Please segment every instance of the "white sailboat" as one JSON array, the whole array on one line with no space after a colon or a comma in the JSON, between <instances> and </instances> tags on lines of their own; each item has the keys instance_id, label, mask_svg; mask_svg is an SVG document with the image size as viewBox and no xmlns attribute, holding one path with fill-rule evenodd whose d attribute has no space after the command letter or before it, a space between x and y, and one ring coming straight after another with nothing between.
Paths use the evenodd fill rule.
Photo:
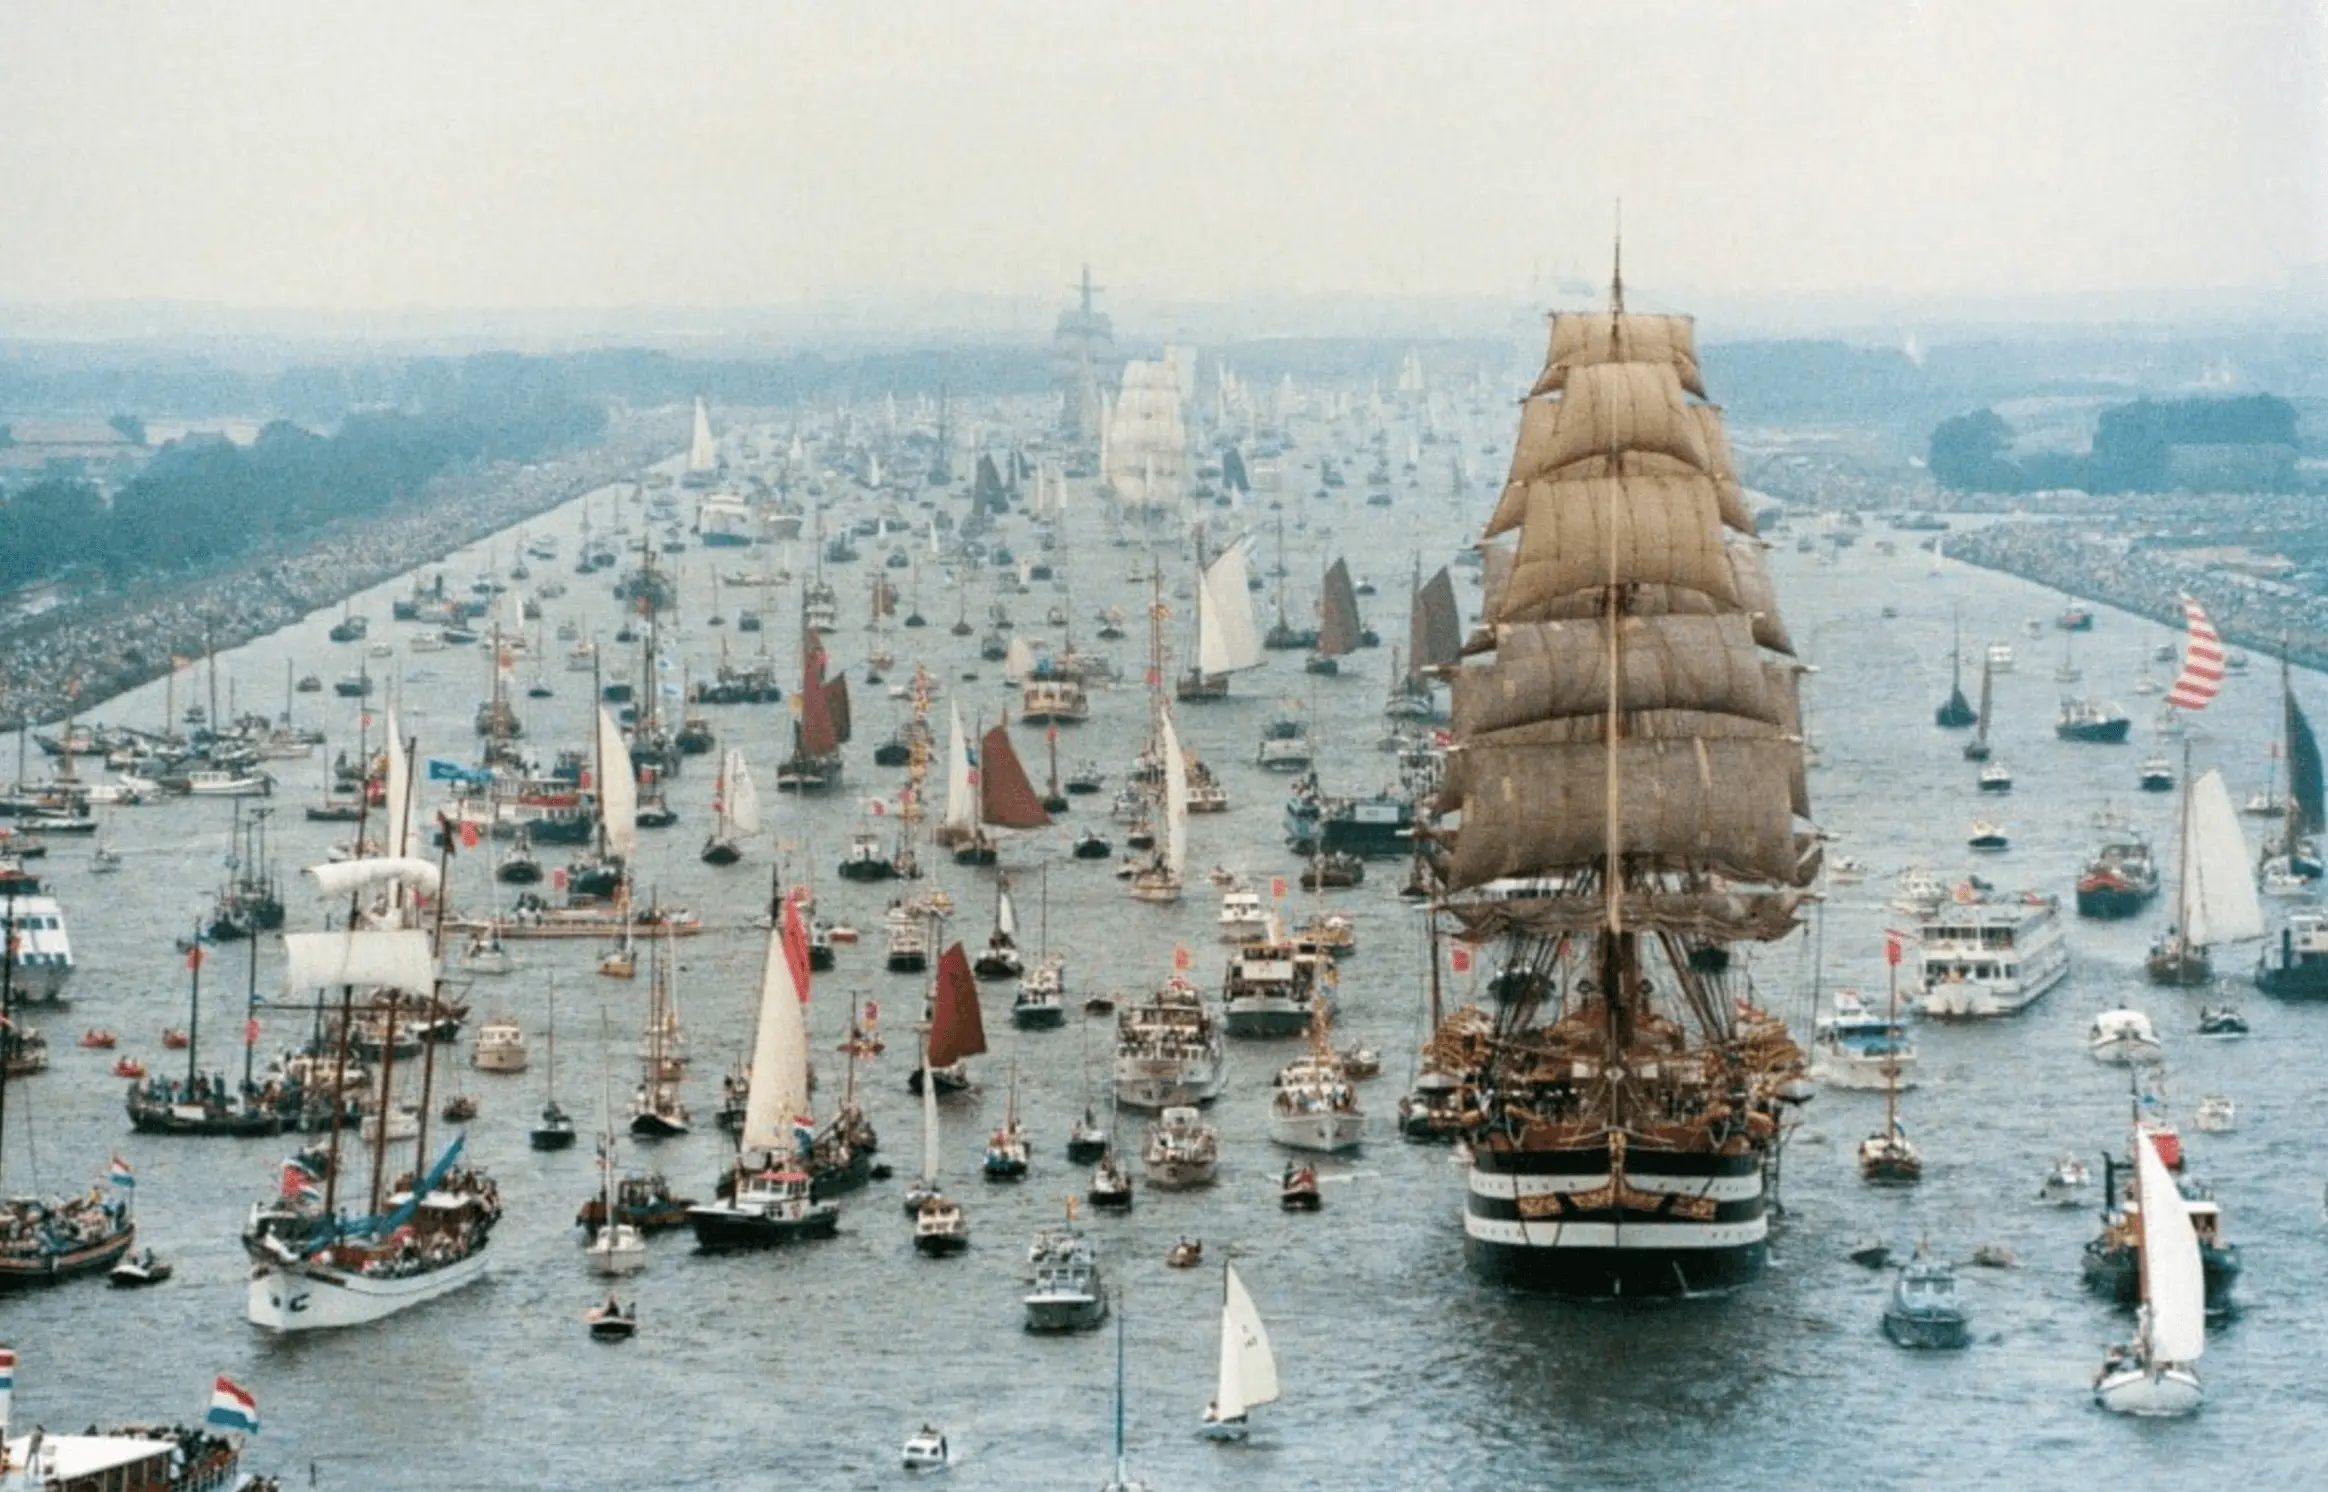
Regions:
<instances>
[{"instance_id":1,"label":"white sailboat","mask_svg":"<svg viewBox=\"0 0 2328 1492\"><path fill-rule=\"evenodd\" d=\"M1232 544L1205 568L1198 585L1197 628L1194 663L1175 688L1180 699L1225 698L1229 675L1257 668L1264 662L1264 651L1254 611L1244 547L1242 540Z\"/></svg>"},{"instance_id":2,"label":"white sailboat","mask_svg":"<svg viewBox=\"0 0 2328 1492\"><path fill-rule=\"evenodd\" d=\"M742 751L731 747L723 755L720 777L714 795L715 824L700 855L706 863L733 864L741 857L741 841L758 833L761 827L760 808L755 785L748 771Z\"/></svg>"},{"instance_id":3,"label":"white sailboat","mask_svg":"<svg viewBox=\"0 0 2328 1492\"><path fill-rule=\"evenodd\" d=\"M1188 439L1182 411L1179 375L1169 354L1162 361L1130 360L1124 368L1121 389L1103 425L1101 480L1126 510L1159 516L1179 509L1186 488Z\"/></svg>"},{"instance_id":4,"label":"white sailboat","mask_svg":"<svg viewBox=\"0 0 2328 1492\"><path fill-rule=\"evenodd\" d=\"M607 1081L602 1074L602 1114L599 1162L602 1181L602 1214L605 1219L592 1238L585 1254L590 1273L611 1277L634 1274L646 1268L647 1248L643 1234L632 1224L619 1220L615 1196L616 1134L611 1121L611 1099Z\"/></svg>"},{"instance_id":5,"label":"white sailboat","mask_svg":"<svg viewBox=\"0 0 2328 1492\"><path fill-rule=\"evenodd\" d=\"M940 1124L937 1103L937 1082L925 1082L921 1085L923 1117L923 1162L920 1183L907 1192L907 1209L913 1220L913 1241L917 1252L940 1258L964 1250L969 1240L966 1217L961 1204L945 1196L937 1181L940 1146ZM926 1031L923 1048L923 1071L928 1071Z\"/></svg>"},{"instance_id":6,"label":"white sailboat","mask_svg":"<svg viewBox=\"0 0 2328 1492\"><path fill-rule=\"evenodd\" d=\"M1204 1412L1202 1428L1206 1438L1218 1440L1242 1439L1247 1435L1249 1409L1276 1401L1280 1395L1277 1368L1268 1335L1251 1298L1233 1266L1224 1264L1224 1292L1216 1395Z\"/></svg>"},{"instance_id":7,"label":"white sailboat","mask_svg":"<svg viewBox=\"0 0 2328 1492\"><path fill-rule=\"evenodd\" d=\"M2187 986L2210 984L2213 976L2210 949L2217 945L2262 937L2265 927L2248 854L2234 807L2219 771L2211 768L2194 781L2190 778L2186 751L2181 857L2175 924L2150 953L2146 967L2153 983Z\"/></svg>"},{"instance_id":8,"label":"white sailboat","mask_svg":"<svg viewBox=\"0 0 2328 1492\"><path fill-rule=\"evenodd\" d=\"M957 702L949 705L950 719L947 752L946 804L943 817L935 833L936 843L948 848L974 841L979 831L980 800L971 762L967 735Z\"/></svg>"},{"instance_id":9,"label":"white sailboat","mask_svg":"<svg viewBox=\"0 0 2328 1492\"><path fill-rule=\"evenodd\" d=\"M2113 1412L2145 1416L2179 1416L2197 1410L2204 1395L2194 1367L2204 1350L2205 1293L2202 1255L2187 1207L2151 1136L2137 1127L2134 1135L2141 1294L2142 1299L2137 1336L2131 1347L2112 1346L2093 1387L2096 1401Z\"/></svg>"},{"instance_id":10,"label":"white sailboat","mask_svg":"<svg viewBox=\"0 0 2328 1492\"><path fill-rule=\"evenodd\" d=\"M1187 766L1168 707L1159 706L1158 723L1166 791L1166 836L1155 857L1134 875L1131 886L1137 900L1163 903L1176 902L1181 898L1186 868L1186 823L1189 801Z\"/></svg>"},{"instance_id":11,"label":"white sailboat","mask_svg":"<svg viewBox=\"0 0 2328 1492\"><path fill-rule=\"evenodd\" d=\"M711 428L705 401L699 395L694 404L692 434L685 475L692 485L706 485L715 473L718 465L716 443Z\"/></svg>"},{"instance_id":12,"label":"white sailboat","mask_svg":"<svg viewBox=\"0 0 2328 1492\"><path fill-rule=\"evenodd\" d=\"M816 1131L809 1091L805 1000L786 941L786 927L798 920L780 915L771 917L744 1118L723 1199L690 1208L688 1216L700 1247L707 1250L762 1247L798 1239L831 1237L837 1228L838 1210L832 1202L814 1200L804 1158Z\"/></svg>"}]
</instances>

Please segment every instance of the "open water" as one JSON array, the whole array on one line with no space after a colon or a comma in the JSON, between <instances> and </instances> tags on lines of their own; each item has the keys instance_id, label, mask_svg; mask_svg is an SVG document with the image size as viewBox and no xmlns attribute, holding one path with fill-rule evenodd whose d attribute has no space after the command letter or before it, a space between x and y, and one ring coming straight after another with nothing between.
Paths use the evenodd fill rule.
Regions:
<instances>
[{"instance_id":1,"label":"open water","mask_svg":"<svg viewBox=\"0 0 2328 1492\"><path fill-rule=\"evenodd\" d=\"M1375 1139L1333 1163L1322 1214L1281 1215L1264 1104L1285 1045L1232 1042L1219 1184L1085 1220L1126 1313L1130 1466L1157 1488L1366 1487L2175 1486L2234 1467L2260 1481L2309 1479L2323 1438L2320 1152L2328 1013L2242 996L2256 1035L2236 1044L2195 1039L2199 995L2143 987L2139 959L2165 918L2072 926L2073 977L2020 1018L1988 1026L1920 1028L1922 1083L1903 1103L1929 1171L1911 1192L1863 1188L1851 1150L1880 1118L1880 1094L1822 1094L1788 1147L1770 1276L1729 1299L1591 1308L1504 1294L1470 1278L1461 1261L1461 1178L1448 1152L1391 1139L1391 1112L1421 1026L1419 916L1394 898L1403 868L1378 862L1365 888L1331 895L1360 918L1336 1036L1381 1047L1387 1071L1365 1089ZM634 1283L643 1334L614 1348L587 1342L580 1315L604 1290L585 1273L573 1212L594 1187L590 1145L543 1156L525 1146L554 1006L560 1097L589 1123L603 1076L627 1090L648 986L598 978L589 945L521 945L521 970L475 990L477 1014L514 1014L535 1040L529 1075L439 1074L483 1099L469 1151L498 1177L507 1208L485 1283L373 1328L278 1340L245 1325L239 1226L272 1185L283 1141L166 1140L130 1134L106 1055L73 1046L84 1025L113 1026L129 1051L166 1065L158 1033L186 1016L182 936L226 873L230 805L181 799L112 816L123 873L92 878L85 844L60 843L42 867L65 901L81 963L74 1010L47 1017L55 1066L10 1091L7 1182L18 1189L86 1186L116 1151L135 1162L141 1235L179 1266L167 1286L124 1296L93 1282L0 1302L0 1334L21 1353L17 1424L197 1415L214 1372L254 1389L266 1424L249 1462L328 1489L899 1487L901 1440L925 1418L951 1430L954 1489L1098 1487L1110 1462L1113 1332L1046 1340L1022 1332L1024 1245L1087 1181L1061 1149L1087 1083L1102 1092L1110 1023L1023 1035L1007 1022L1008 985L990 984L980 1093L947 1102L942 1175L970 1209L973 1248L948 1262L914 1256L893 1180L847 1199L838 1240L776 1253L705 1259L668 1234ZM1783 609L1807 658L1817 816L1871 876L1832 893L1823 980L1881 992L1891 874L1911 862L1960 878L1969 819L2000 818L2014 845L1976 868L2002 886L2068 896L2105 800L2135 813L2171 874L2173 801L2135 791L2153 703L2131 692L2154 631L2109 610L2076 646L2085 684L2137 713L2136 743L2115 749L2055 742L2058 596L2006 577L1872 552L1873 534L1830 566L1781 544L1773 557ZM2246 1261L2241 1316L2211 1334L2205 1411L2188 1423L2138 1424L2098 1412L2087 1389L2102 1348L2132 1323L2081 1289L2077 1256L2096 1219L2033 1201L2052 1157L2123 1147L2127 1078L2082 1050L2091 1015L2124 999L2152 1014L2166 1040L2175 1113L2218 1091L2238 1100L2238 1132L2185 1135L2193 1172L2214 1181ZM1329 791L1371 791L1392 769L1375 750L1389 649L1326 681L1279 652L1225 704L1182 708L1181 732L1226 779L1234 811L1191 821L1192 894L1172 909L1134 904L1104 864L1065 857L1077 825L1105 814L1105 796L1007 847L1029 946L1043 937L1039 865L1048 862L1048 942L1067 953L1071 998L1159 981L1182 946L1207 984L1222 963L1204 866L1291 877L1278 826L1283 783L1252 765L1260 725L1288 698L1316 709ZM863 685L865 564L836 569L858 726L846 789L804 806L769 790L790 729L780 707L714 709L721 737L745 748L794 864L813 866L822 913L867 932L818 983L811 1013L827 1107L850 995L878 999L893 1046L858 1077L899 1177L918 1167L918 1107L903 1088L922 980L881 971L878 924L888 893L829 873L868 798L896 788L869 756L906 708ZM700 1196L722 1161L717 1077L744 1048L759 970L770 836L732 870L700 864L713 768L698 758L675 786L681 824L643 834L646 884L702 913L711 930L680 947L697 1133L641 1155ZM1335 541L1385 589L1364 607L1388 639L1403 636L1407 555L1445 555L1452 505L1429 479L1382 511L1355 484L1325 503L1292 454L1286 505L1297 615ZM2016 1268L1961 1271L1978 1341L1962 1354L1905 1354L1877 1330L1888 1281L1844 1257L1867 1235L1964 1259L1984 1242L2010 1247ZM402 580L357 600L399 655L374 661L426 755L468 756L487 665L480 648L409 654L387 609ZM1272 1331L1285 1388L1242 1448L1197 1439L1213 1381L1222 1259L1235 1259ZM1956 610L1967 655L2009 639L2022 667L1998 681L1997 754L2018 777L2009 799L1982 800L1956 734L1933 728ZM1140 615L1139 550L1112 547L1085 506L1061 562L1074 590L1002 597L1021 631L1065 603L1085 647L1101 605ZM902 680L920 651L970 718L1007 707L1000 669L948 632L956 596L931 573L919 585L930 629L892 634ZM2279 686L2262 661L2209 710L2199 761L2221 761L2237 797L2263 786ZM328 644L329 611L218 660L243 706L281 709L286 665L335 679L364 647ZM1090 756L1119 778L1145 732L1138 623L1112 650L1128 680L1060 741L1062 771ZM777 551L689 551L678 655L698 670L757 640L707 625L709 570L774 564ZM529 525L563 540L549 614L607 638L618 622L607 581L570 574L585 503ZM269 843L286 870L318 860L347 826L302 823L322 761L283 764ZM1015 1059L1038 1157L1027 1182L988 1186L975 1171ZM588 688L553 639L541 667L557 697L518 704L539 749L587 741ZM1806 936L1755 955L1765 996L1808 1036L1814 965ZM204 1031L232 1032L247 955L227 948L206 969ZM951 931L975 949L990 925L992 872L938 871L961 907ZM292 713L352 745L355 708L329 694L296 696ZM453 587L517 557L508 536L438 566ZM160 683L97 709L106 721L160 724ZM790 678L797 588L785 589L765 633ZM1205 1241L1206 1268L1168 1271L1164 1252L1183 1233ZM454 871L465 904L486 898L482 856ZM293 884L292 925L315 926L323 908ZM1018 748L1040 783L1042 735L1019 727ZM300 1034L287 1014L267 1019L268 1046ZM608 492L586 502L601 529L619 512ZM280 953L261 948L258 983L275 987ZM977 623L994 591L981 575L967 607ZM2299 675L2321 719L2328 690Z\"/></svg>"}]
</instances>

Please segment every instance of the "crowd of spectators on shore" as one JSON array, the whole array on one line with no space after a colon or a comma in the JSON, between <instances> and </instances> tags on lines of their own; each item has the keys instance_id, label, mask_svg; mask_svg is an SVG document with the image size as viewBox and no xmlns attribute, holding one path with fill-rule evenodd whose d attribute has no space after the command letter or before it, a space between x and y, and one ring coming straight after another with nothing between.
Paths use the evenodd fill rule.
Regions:
<instances>
[{"instance_id":1,"label":"crowd of spectators on shore","mask_svg":"<svg viewBox=\"0 0 2328 1492\"><path fill-rule=\"evenodd\" d=\"M616 418L598 446L532 465L502 463L439 479L419 508L365 523L344 526L300 549L253 554L230 569L188 579L69 597L50 611L9 624L0 634L0 714L10 721L48 722L159 676L180 659L240 644L633 472L668 452L674 435L662 421Z\"/></svg>"}]
</instances>

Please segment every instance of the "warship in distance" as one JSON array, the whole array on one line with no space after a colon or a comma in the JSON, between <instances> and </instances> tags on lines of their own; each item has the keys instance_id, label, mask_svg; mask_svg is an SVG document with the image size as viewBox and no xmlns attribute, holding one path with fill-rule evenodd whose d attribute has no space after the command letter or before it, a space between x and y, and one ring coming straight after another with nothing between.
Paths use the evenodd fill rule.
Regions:
<instances>
[{"instance_id":1,"label":"warship in distance","mask_svg":"<svg viewBox=\"0 0 2328 1492\"><path fill-rule=\"evenodd\" d=\"M1786 936L1819 866L1818 833L1808 823L1796 666L1716 407L1704 401L1688 317L1627 314L1619 260L1607 312L1555 316L1547 364L1524 404L1511 476L1486 531L1485 626L1467 650L1493 659L1452 668L1454 742L1430 835L1442 906L1502 959L1492 1012L1459 1011L1433 1037L1431 1061L1468 1079L1466 1255L1479 1275L1514 1286L1581 1298L1700 1294L1753 1281L1767 1262L1766 1172L1788 1100L1805 1096L1801 1054L1782 1022L1759 1008L1732 944Z\"/></svg>"}]
</instances>

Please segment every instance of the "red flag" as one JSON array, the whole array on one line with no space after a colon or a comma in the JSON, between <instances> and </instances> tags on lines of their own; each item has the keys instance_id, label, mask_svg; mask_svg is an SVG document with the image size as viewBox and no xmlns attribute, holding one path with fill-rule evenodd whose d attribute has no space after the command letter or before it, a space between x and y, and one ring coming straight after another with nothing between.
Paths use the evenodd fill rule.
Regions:
<instances>
[{"instance_id":1,"label":"red flag","mask_svg":"<svg viewBox=\"0 0 2328 1492\"><path fill-rule=\"evenodd\" d=\"M566 889L568 884L568 872L561 868L553 871L552 879L553 887L557 890L562 891Z\"/></svg>"},{"instance_id":2,"label":"red flag","mask_svg":"<svg viewBox=\"0 0 2328 1492\"><path fill-rule=\"evenodd\" d=\"M1457 944L1451 948L1451 966L1455 973L1467 973L1471 971L1473 959L1473 952L1468 946Z\"/></svg>"},{"instance_id":3,"label":"red flag","mask_svg":"<svg viewBox=\"0 0 2328 1492\"><path fill-rule=\"evenodd\" d=\"M475 849L481 841L478 827L474 821L463 820L460 825L460 836L463 847L467 849Z\"/></svg>"},{"instance_id":4,"label":"red flag","mask_svg":"<svg viewBox=\"0 0 2328 1492\"><path fill-rule=\"evenodd\" d=\"M201 945L197 944L189 948L186 961L187 968L191 971L198 971L205 959Z\"/></svg>"},{"instance_id":5,"label":"red flag","mask_svg":"<svg viewBox=\"0 0 2328 1492\"><path fill-rule=\"evenodd\" d=\"M876 798L868 801L868 807L873 816L886 816L887 806L883 800Z\"/></svg>"},{"instance_id":6,"label":"red flag","mask_svg":"<svg viewBox=\"0 0 2328 1492\"><path fill-rule=\"evenodd\" d=\"M1190 950L1184 945L1175 945L1173 953L1173 967L1176 972L1188 972L1192 967L1192 956Z\"/></svg>"},{"instance_id":7,"label":"red flag","mask_svg":"<svg viewBox=\"0 0 2328 1492\"><path fill-rule=\"evenodd\" d=\"M1903 961L1903 943L1901 934L1887 930L1885 954L1887 964L1896 967Z\"/></svg>"},{"instance_id":8,"label":"red flag","mask_svg":"<svg viewBox=\"0 0 2328 1492\"><path fill-rule=\"evenodd\" d=\"M1059 734L1057 726L1055 722L1049 725L1046 732L1046 739L1050 742L1056 742Z\"/></svg>"},{"instance_id":9,"label":"red flag","mask_svg":"<svg viewBox=\"0 0 2328 1492\"><path fill-rule=\"evenodd\" d=\"M869 1024L876 1023L878 1019L879 1008L877 1002L867 1000L864 1005L863 1012L864 1020Z\"/></svg>"},{"instance_id":10,"label":"red flag","mask_svg":"<svg viewBox=\"0 0 2328 1492\"><path fill-rule=\"evenodd\" d=\"M1271 898L1281 900L1287 896L1288 890L1286 879L1281 876L1271 878Z\"/></svg>"},{"instance_id":11,"label":"red flag","mask_svg":"<svg viewBox=\"0 0 2328 1492\"><path fill-rule=\"evenodd\" d=\"M260 1035L260 1025L254 1016L246 1020L244 1031L245 1042L246 1046L256 1046Z\"/></svg>"}]
</instances>

